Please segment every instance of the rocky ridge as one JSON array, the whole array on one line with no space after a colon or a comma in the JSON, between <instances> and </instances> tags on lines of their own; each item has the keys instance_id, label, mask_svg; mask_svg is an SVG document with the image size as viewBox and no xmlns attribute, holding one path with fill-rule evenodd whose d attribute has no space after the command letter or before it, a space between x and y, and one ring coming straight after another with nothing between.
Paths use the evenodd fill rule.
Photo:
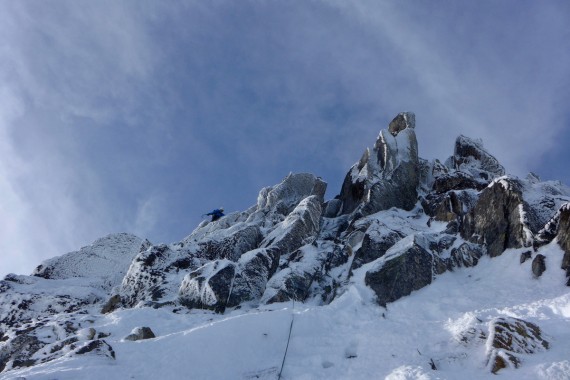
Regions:
<instances>
[{"instance_id":1,"label":"rocky ridge","mask_svg":"<svg viewBox=\"0 0 570 380\"><path fill-rule=\"evenodd\" d=\"M397 115L387 128L381 131L376 142L348 172L337 197L331 200L324 200L326 182L309 173L290 174L279 184L261 190L256 204L244 211L231 214L215 222L204 222L179 243L157 245L129 234L116 234L105 237L82 249L44 262L29 276L8 275L0 284L0 372L38 364L68 355L98 355L112 359L116 356L104 333L87 328L86 316L130 308L171 308L174 313L197 308L223 313L228 309L292 300L316 304L327 304L344 292L356 271L363 272L364 283L376 294L376 302L383 307L428 285L444 272L477 265L483 255L496 257L511 249L524 249L523 255L533 260L533 275L538 278L546 271L565 270L570 284L570 190L559 182L542 182L533 173L523 180L506 174L505 170L479 141L463 136L457 138L453 155L443 162L419 159L414 114L407 112ZM494 372L509 365L518 366L516 346L510 351L498 343L488 353L489 368ZM537 349L549 348L539 336L540 327L517 321L488 323L498 330L506 331L526 329L533 334L518 334L536 340ZM546 262L539 252L540 247L555 240L565 252L558 263Z\"/></svg>"}]
</instances>

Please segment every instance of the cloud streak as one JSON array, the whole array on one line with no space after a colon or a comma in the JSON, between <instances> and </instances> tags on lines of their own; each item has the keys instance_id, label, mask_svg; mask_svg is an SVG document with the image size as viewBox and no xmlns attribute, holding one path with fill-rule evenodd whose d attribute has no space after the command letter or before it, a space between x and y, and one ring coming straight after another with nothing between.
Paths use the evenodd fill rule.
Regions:
<instances>
[{"instance_id":1,"label":"cloud streak","mask_svg":"<svg viewBox=\"0 0 570 380\"><path fill-rule=\"evenodd\" d=\"M229 211L244 209L255 203L258 189L279 182L290 171L310 171L329 181L329 197L335 196L346 171L398 111L415 110L421 157L447 159L458 134L483 138L486 146L517 176L531 170L570 180L562 166L547 164L569 159L559 147L568 125L569 51L562 48L570 36L567 3L479 2L472 4L395 3L374 1L281 3L258 1L169 4L160 3L63 1L55 3L10 2L0 16L0 31L7 41L0 46L0 186L3 196L0 200L0 257L4 271L28 272L43 259L75 249L107 233L126 231L144 235L155 242L169 242L182 238L196 226L204 212L221 205Z\"/></svg>"}]
</instances>

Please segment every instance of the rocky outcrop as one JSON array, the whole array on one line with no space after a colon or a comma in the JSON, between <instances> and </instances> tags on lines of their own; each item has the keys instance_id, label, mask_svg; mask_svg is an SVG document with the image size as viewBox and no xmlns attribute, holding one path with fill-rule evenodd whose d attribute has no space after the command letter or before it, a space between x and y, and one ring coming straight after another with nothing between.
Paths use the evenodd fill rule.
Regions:
<instances>
[{"instance_id":1,"label":"rocky outcrop","mask_svg":"<svg viewBox=\"0 0 570 380\"><path fill-rule=\"evenodd\" d=\"M556 235L556 239L558 243L565 253L563 257L561 268L565 270L570 270L570 202L561 207L559 217L558 230Z\"/></svg>"},{"instance_id":2,"label":"rocky outcrop","mask_svg":"<svg viewBox=\"0 0 570 380\"><path fill-rule=\"evenodd\" d=\"M415 115L409 111L398 115L389 125L388 129L382 130L372 151L367 149L359 162L352 167L344 180L339 198L343 203L342 210L343 214L351 213L358 208L363 215L369 215L379 211L395 207L410 211L417 203L417 189L419 182L419 162L417 144L415 132Z\"/></svg>"},{"instance_id":3,"label":"rocky outcrop","mask_svg":"<svg viewBox=\"0 0 570 380\"><path fill-rule=\"evenodd\" d=\"M542 337L542 333L539 327L534 324L520 319L509 317L499 318L490 323L487 344L488 369L495 374L499 371L510 366L517 368L521 365L522 361L519 355L536 353L548 349L550 344Z\"/></svg>"},{"instance_id":4,"label":"rocky outcrop","mask_svg":"<svg viewBox=\"0 0 570 380\"><path fill-rule=\"evenodd\" d=\"M505 168L499 163L497 159L485 150L480 140L474 140L464 136L459 136L456 140L454 154L451 159L452 164L455 169L470 174L475 181L488 182L494 178L505 175Z\"/></svg>"},{"instance_id":5,"label":"rocky outcrop","mask_svg":"<svg viewBox=\"0 0 570 380\"><path fill-rule=\"evenodd\" d=\"M287 256L283 261L282 269L268 282L262 301L266 303L285 302L290 300L305 301L310 298L315 298L321 302L330 302L330 297L338 285L334 278L327 275L332 268L337 268L348 262L351 252L348 247L325 241L317 245L307 245Z\"/></svg>"},{"instance_id":6,"label":"rocky outcrop","mask_svg":"<svg viewBox=\"0 0 570 380\"><path fill-rule=\"evenodd\" d=\"M224 311L231 291L231 286L235 273L235 263L228 260L217 260L207 264L185 276L180 286L178 294L180 303L189 308L197 308L213 310L220 313Z\"/></svg>"},{"instance_id":7,"label":"rocky outcrop","mask_svg":"<svg viewBox=\"0 0 570 380\"><path fill-rule=\"evenodd\" d=\"M259 300L265 291L268 280L276 273L280 257L280 250L277 248L262 248L249 252L243 256L238 263L235 277L232 279L233 283L228 301L228 306L232 307L248 301Z\"/></svg>"},{"instance_id":8,"label":"rocky outcrop","mask_svg":"<svg viewBox=\"0 0 570 380\"><path fill-rule=\"evenodd\" d=\"M394 246L381 258L371 270L367 271L365 278L365 284L375 292L378 304L383 306L400 298L409 295L413 291L421 289L432 282L433 278L434 257L432 253L425 249L425 243L419 238L412 236L403 240Z\"/></svg>"},{"instance_id":9,"label":"rocky outcrop","mask_svg":"<svg viewBox=\"0 0 570 380\"><path fill-rule=\"evenodd\" d=\"M66 318L61 318L50 320L45 318L41 320L20 321L19 323L7 328L0 344L0 372L20 368L28 367L49 362L65 357L70 358L77 355L96 355L115 360L115 353L113 349L103 338L109 334L98 333L93 329L82 329L81 324L78 320L77 315L70 315Z\"/></svg>"},{"instance_id":10,"label":"rocky outcrop","mask_svg":"<svg viewBox=\"0 0 570 380\"><path fill-rule=\"evenodd\" d=\"M193 254L202 259L210 260L223 259L227 259L232 261L236 261L240 258L242 254L258 247L263 237L259 227L255 225L244 225L240 228L235 229L230 228L225 236L218 239L214 238L205 240L198 243L199 249Z\"/></svg>"},{"instance_id":11,"label":"rocky outcrop","mask_svg":"<svg viewBox=\"0 0 570 380\"><path fill-rule=\"evenodd\" d=\"M167 288L164 286L170 265L176 260L172 257L177 255L171 248L165 245L151 246L137 255L132 262L130 267L121 284L120 293L124 306L129 307L133 307L142 301L150 300L157 301L163 297L167 292Z\"/></svg>"},{"instance_id":12,"label":"rocky outcrop","mask_svg":"<svg viewBox=\"0 0 570 380\"><path fill-rule=\"evenodd\" d=\"M422 198L421 203L426 214L434 218L435 220L448 222L460 220L463 216L473 209L478 199L478 193L472 190L450 190L443 194L431 193Z\"/></svg>"},{"instance_id":13,"label":"rocky outcrop","mask_svg":"<svg viewBox=\"0 0 570 380\"><path fill-rule=\"evenodd\" d=\"M103 301L107 295L97 286L92 286L91 280L82 278L59 280L47 280L40 277L9 275L0 283L0 305L4 305L0 310L0 325L10 325L44 316L75 312L89 306ZM100 284L95 280L96 285Z\"/></svg>"},{"instance_id":14,"label":"rocky outcrop","mask_svg":"<svg viewBox=\"0 0 570 380\"><path fill-rule=\"evenodd\" d=\"M121 305L122 301L120 295L116 294L112 296L111 296L108 301L104 304L101 310L101 314L106 314L111 312L115 310Z\"/></svg>"},{"instance_id":15,"label":"rocky outcrop","mask_svg":"<svg viewBox=\"0 0 570 380\"><path fill-rule=\"evenodd\" d=\"M324 203L324 196L326 189L326 183L320 178L308 173L300 173L298 174L290 174L279 184L275 186L265 188L261 190L258 197L257 208L258 211L265 210L273 210L283 215L287 215L304 199L310 196L315 196L320 203Z\"/></svg>"},{"instance_id":16,"label":"rocky outcrop","mask_svg":"<svg viewBox=\"0 0 570 380\"><path fill-rule=\"evenodd\" d=\"M318 197L314 196L310 196L302 200L287 216L284 221L276 225L274 229L269 233L261 243L259 247L268 248L275 248L282 254L290 253L302 246L315 240L319 231L321 212L321 203Z\"/></svg>"},{"instance_id":17,"label":"rocky outcrop","mask_svg":"<svg viewBox=\"0 0 570 380\"><path fill-rule=\"evenodd\" d=\"M490 256L495 257L501 254L505 249L525 247L532 245L532 235L525 221L525 205L523 201L521 186L516 180L509 178L502 178L491 183L481 194L474 208L464 216L461 228L461 236L465 239L475 243L485 245Z\"/></svg>"},{"instance_id":18,"label":"rocky outcrop","mask_svg":"<svg viewBox=\"0 0 570 380\"><path fill-rule=\"evenodd\" d=\"M453 156L445 162L421 160L418 156L414 113L398 114L379 135L375 143L349 171L336 198L325 202L326 182L309 173L289 174L281 183L261 189L256 203L247 210L230 214L214 222L205 220L186 238L177 243L156 245L128 234L109 235L80 250L42 263L31 276L8 275L0 284L0 369L8 370L60 358L64 355L102 355L113 359L115 352L94 328L80 327L75 317L81 313L95 313L97 318L110 319L119 308L152 307L185 313L198 308L223 313L229 308L251 307L292 300L314 304L329 303L356 281L363 282L375 293L378 304L384 306L428 285L444 272L477 265L483 255L497 256L507 249L533 246L535 253L531 269L535 277L548 275L545 262L557 259L550 254L542 256L541 246L556 241L564 252L560 262L570 279L570 190L557 182L543 182L534 174L523 180L505 175L504 169L479 141L460 136L456 141ZM519 354L548 347L536 326L516 319L498 319L488 331L479 329L465 333L480 343L487 338L489 366L495 374L502 367L520 365ZM131 340L154 336L142 327L124 339ZM534 256L530 249L521 259L521 264Z\"/></svg>"}]
</instances>

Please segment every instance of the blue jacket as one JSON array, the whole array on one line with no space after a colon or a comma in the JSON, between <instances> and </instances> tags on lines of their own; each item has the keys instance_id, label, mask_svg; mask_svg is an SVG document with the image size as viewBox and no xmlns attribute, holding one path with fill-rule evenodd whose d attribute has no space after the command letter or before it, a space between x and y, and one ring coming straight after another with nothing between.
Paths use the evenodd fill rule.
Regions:
<instances>
[{"instance_id":1,"label":"blue jacket","mask_svg":"<svg viewBox=\"0 0 570 380\"><path fill-rule=\"evenodd\" d=\"M205 215L211 215L216 217L219 218L223 216L225 216L224 215L223 211L219 209L216 209L207 214Z\"/></svg>"}]
</instances>

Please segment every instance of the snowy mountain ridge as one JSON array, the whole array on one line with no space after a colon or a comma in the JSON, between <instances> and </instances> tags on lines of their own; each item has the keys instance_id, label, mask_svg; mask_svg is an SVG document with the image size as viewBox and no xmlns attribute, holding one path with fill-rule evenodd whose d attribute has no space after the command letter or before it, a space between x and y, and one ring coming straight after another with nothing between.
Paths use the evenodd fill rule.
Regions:
<instances>
[{"instance_id":1,"label":"snowy mountain ridge","mask_svg":"<svg viewBox=\"0 0 570 380\"><path fill-rule=\"evenodd\" d=\"M247 379L260 378L321 379L428 379L483 378L497 374L511 378L570 379L570 329L570 189L556 181L543 182L533 173L523 180L506 174L503 166L478 141L459 135L452 156L443 162L419 159L414 114L407 111L396 116L348 172L337 197L325 201L326 182L309 173L290 174L279 184L261 189L256 205L213 222L204 221L181 242L155 245L131 234L112 234L76 251L43 262L30 276L8 275L0 284L0 379L146 378Z\"/></svg>"}]
</instances>

